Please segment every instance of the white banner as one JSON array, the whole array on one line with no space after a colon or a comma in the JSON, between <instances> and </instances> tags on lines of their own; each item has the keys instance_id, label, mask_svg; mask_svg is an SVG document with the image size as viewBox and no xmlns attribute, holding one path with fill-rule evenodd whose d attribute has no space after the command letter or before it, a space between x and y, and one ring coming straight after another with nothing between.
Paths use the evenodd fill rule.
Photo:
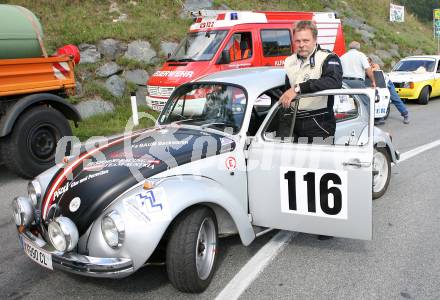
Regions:
<instances>
[{"instance_id":1,"label":"white banner","mask_svg":"<svg viewBox=\"0 0 440 300\"><path fill-rule=\"evenodd\" d=\"M395 5L390 3L390 21L393 22L404 22L404 6Z\"/></svg>"}]
</instances>

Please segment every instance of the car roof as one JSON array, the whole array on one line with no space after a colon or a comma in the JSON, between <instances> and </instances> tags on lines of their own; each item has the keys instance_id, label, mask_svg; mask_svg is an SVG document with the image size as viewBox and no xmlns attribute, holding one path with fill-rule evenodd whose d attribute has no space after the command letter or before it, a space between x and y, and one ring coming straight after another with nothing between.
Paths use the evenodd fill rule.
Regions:
<instances>
[{"instance_id":1,"label":"car roof","mask_svg":"<svg viewBox=\"0 0 440 300\"><path fill-rule=\"evenodd\" d=\"M240 85L245 88L249 92L260 94L263 92L275 87L284 85L286 73L284 69L279 67L254 67L248 68L230 70L213 73L198 79L197 81L203 81L228 83Z\"/></svg>"},{"instance_id":2,"label":"car roof","mask_svg":"<svg viewBox=\"0 0 440 300\"><path fill-rule=\"evenodd\" d=\"M416 56L411 56L403 58L402 60L419 59L435 59L439 60L440 59L440 55L414 55Z\"/></svg>"}]
</instances>

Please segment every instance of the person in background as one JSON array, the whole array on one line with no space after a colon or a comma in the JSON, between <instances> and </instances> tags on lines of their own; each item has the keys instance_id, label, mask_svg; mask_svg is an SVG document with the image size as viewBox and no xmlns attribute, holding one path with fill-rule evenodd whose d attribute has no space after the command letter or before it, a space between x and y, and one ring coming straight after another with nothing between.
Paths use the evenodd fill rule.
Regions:
<instances>
[{"instance_id":1,"label":"person in background","mask_svg":"<svg viewBox=\"0 0 440 300\"><path fill-rule=\"evenodd\" d=\"M356 41L352 41L349 45L350 50L341 56L340 60L342 65L343 75L343 79L348 82L351 87L356 88L360 88L365 87L365 73L371 81L371 87L375 88L376 86L374 75L366 55L360 51L360 43Z\"/></svg>"},{"instance_id":2,"label":"person in background","mask_svg":"<svg viewBox=\"0 0 440 300\"><path fill-rule=\"evenodd\" d=\"M405 105L401 99L396 91L395 87L393 83L385 73L384 72L385 79L387 83L387 87L390 93L390 99L393 104L398 110L403 118L403 122L404 124L408 124L410 123L409 118L409 113L405 106ZM372 71L376 71L380 70L380 66L372 61L372 60L369 56L368 61L372 69ZM376 123L376 125L384 124L385 122L383 118Z\"/></svg>"}]
</instances>

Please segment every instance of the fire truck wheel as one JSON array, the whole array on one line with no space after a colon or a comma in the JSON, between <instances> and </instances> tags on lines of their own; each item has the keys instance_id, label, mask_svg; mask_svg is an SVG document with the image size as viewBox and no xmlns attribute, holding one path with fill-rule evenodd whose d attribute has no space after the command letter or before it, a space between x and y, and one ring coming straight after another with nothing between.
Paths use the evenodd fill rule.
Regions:
<instances>
[{"instance_id":1,"label":"fire truck wheel","mask_svg":"<svg viewBox=\"0 0 440 300\"><path fill-rule=\"evenodd\" d=\"M174 287L181 291L191 293L199 293L204 291L209 284L214 274L218 245L218 230L216 218L212 210L206 207L198 207L184 212L175 222L167 244L166 263L168 276Z\"/></svg>"},{"instance_id":2,"label":"fire truck wheel","mask_svg":"<svg viewBox=\"0 0 440 300\"><path fill-rule=\"evenodd\" d=\"M3 159L6 166L12 171L25 178L32 178L54 165L57 142L64 136L69 136L73 134L66 118L58 111L49 107L43 106L39 106L30 109L20 116L14 125L13 131L5 140L1 150Z\"/></svg>"}]
</instances>

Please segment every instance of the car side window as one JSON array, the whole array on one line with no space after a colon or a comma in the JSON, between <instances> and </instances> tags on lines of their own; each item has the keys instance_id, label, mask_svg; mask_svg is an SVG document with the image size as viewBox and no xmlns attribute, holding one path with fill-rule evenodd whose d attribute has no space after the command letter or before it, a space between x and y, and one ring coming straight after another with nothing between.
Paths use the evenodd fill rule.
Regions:
<instances>
[{"instance_id":1,"label":"car side window","mask_svg":"<svg viewBox=\"0 0 440 300\"><path fill-rule=\"evenodd\" d=\"M257 97L252 108L252 112L247 134L249 136L254 136L260 127L267 115L272 106L278 101L283 92L284 86L280 86L266 91Z\"/></svg>"},{"instance_id":2,"label":"car side window","mask_svg":"<svg viewBox=\"0 0 440 300\"><path fill-rule=\"evenodd\" d=\"M368 126L369 118L369 108L368 110L369 101L368 97L363 95L330 95L333 99L333 107L335 127L334 135L323 138L319 133L313 137L313 130L332 128L331 124L327 124L331 118L324 118L318 114L305 111L300 109L296 113L295 123L292 125L294 117L294 109L292 106L286 110L280 106L273 112L268 122L263 130L263 137L266 141L284 143L306 143L349 146L350 145L357 145L363 131ZM298 125L310 128L315 127L312 131L312 136L305 137L297 135L297 127ZM315 99L312 95L311 97L303 97L300 101L306 102ZM308 118L307 121L301 119ZM311 117L307 116L308 113Z\"/></svg>"},{"instance_id":3,"label":"car side window","mask_svg":"<svg viewBox=\"0 0 440 300\"><path fill-rule=\"evenodd\" d=\"M379 88L387 88L386 82L382 71L375 71L373 72L375 79L376 83L376 87ZM365 79L365 84L366 86L370 86L371 84L371 82L369 78L367 76Z\"/></svg>"},{"instance_id":4,"label":"car side window","mask_svg":"<svg viewBox=\"0 0 440 300\"><path fill-rule=\"evenodd\" d=\"M440 73L440 61L438 61L437 71L435 72Z\"/></svg>"},{"instance_id":5,"label":"car side window","mask_svg":"<svg viewBox=\"0 0 440 300\"><path fill-rule=\"evenodd\" d=\"M229 51L230 62L252 58L253 54L252 41L252 36L251 32L238 32L233 34L227 45L225 49Z\"/></svg>"},{"instance_id":6,"label":"car side window","mask_svg":"<svg viewBox=\"0 0 440 300\"><path fill-rule=\"evenodd\" d=\"M288 56L292 54L292 50L291 46L292 44L290 32L288 29L265 29L261 31L261 37L263 50L263 54L265 57L280 56Z\"/></svg>"}]
</instances>

